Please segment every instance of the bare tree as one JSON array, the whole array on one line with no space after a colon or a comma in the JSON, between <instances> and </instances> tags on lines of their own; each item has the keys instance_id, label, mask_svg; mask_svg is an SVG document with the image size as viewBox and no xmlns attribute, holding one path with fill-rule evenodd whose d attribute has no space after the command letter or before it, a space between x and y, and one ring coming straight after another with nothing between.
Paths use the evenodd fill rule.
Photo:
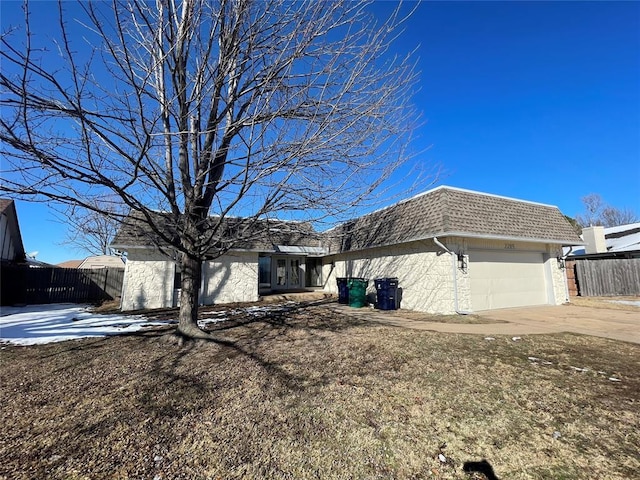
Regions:
<instances>
[{"instance_id":1,"label":"bare tree","mask_svg":"<svg viewBox=\"0 0 640 480\"><path fill-rule=\"evenodd\" d=\"M61 220L68 228L63 243L74 247L91 255L116 255L110 245L116 234L120 224L118 217L123 216L127 213L118 202L98 201L94 209L88 209L76 206L71 206L65 210Z\"/></svg>"},{"instance_id":2,"label":"bare tree","mask_svg":"<svg viewBox=\"0 0 640 480\"><path fill-rule=\"evenodd\" d=\"M410 133L418 117L409 102L417 78L410 57L391 56L389 49L403 20L399 7L382 23L369 14L367 2L260 0L115 0L109 3L58 3L58 36L41 40L31 28L29 7L26 3L24 28L2 33L1 107L0 139L4 158L1 191L47 199L104 213L95 199L114 194L153 232L156 243L177 253L183 270L178 333L191 337L203 336L196 323L202 260L224 254L266 218L336 219L361 203L406 159ZM231 231L225 228L225 218L236 215L244 220ZM73 16L64 11L73 7Z\"/></svg>"},{"instance_id":3,"label":"bare tree","mask_svg":"<svg viewBox=\"0 0 640 480\"><path fill-rule=\"evenodd\" d=\"M632 223L640 221L640 217L635 212L628 208L624 208L620 209L615 207L607 206L601 211L601 217L602 225L606 227L610 227Z\"/></svg>"},{"instance_id":4,"label":"bare tree","mask_svg":"<svg viewBox=\"0 0 640 480\"><path fill-rule=\"evenodd\" d=\"M640 217L630 209L626 208L621 209L608 205L599 194L589 194L581 199L585 209L584 213L577 215L576 220L581 227L598 226L610 227L632 223L639 221Z\"/></svg>"}]
</instances>

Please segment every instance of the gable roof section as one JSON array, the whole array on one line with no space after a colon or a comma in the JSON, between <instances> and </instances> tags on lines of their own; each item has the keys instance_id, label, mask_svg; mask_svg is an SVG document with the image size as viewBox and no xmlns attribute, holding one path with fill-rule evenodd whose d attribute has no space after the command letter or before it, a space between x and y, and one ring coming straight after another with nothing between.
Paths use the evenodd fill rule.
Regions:
<instances>
[{"instance_id":1,"label":"gable roof section","mask_svg":"<svg viewBox=\"0 0 640 480\"><path fill-rule=\"evenodd\" d=\"M70 269L77 269L83 261L83 260L79 259L75 259L73 260L69 260L56 264L56 267Z\"/></svg>"},{"instance_id":2,"label":"gable roof section","mask_svg":"<svg viewBox=\"0 0 640 480\"><path fill-rule=\"evenodd\" d=\"M557 207L483 193L443 186L338 226L326 234L333 238L331 251L335 253L396 244L442 236L455 236L471 238L503 239L543 243L580 244L580 238Z\"/></svg>"},{"instance_id":3,"label":"gable roof section","mask_svg":"<svg viewBox=\"0 0 640 480\"><path fill-rule=\"evenodd\" d=\"M2 221L2 238L0 238L0 251L2 260L21 261L25 259L25 253L22 239L16 210L14 201L10 199L0 199L0 215L6 219Z\"/></svg>"}]
</instances>

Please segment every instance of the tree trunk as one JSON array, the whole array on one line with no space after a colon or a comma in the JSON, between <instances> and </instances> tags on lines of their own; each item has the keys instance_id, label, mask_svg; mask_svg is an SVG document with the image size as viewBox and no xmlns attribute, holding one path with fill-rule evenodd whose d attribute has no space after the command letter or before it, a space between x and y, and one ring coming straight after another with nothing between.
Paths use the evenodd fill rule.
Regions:
<instances>
[{"instance_id":1,"label":"tree trunk","mask_svg":"<svg viewBox=\"0 0 640 480\"><path fill-rule=\"evenodd\" d=\"M197 318L199 299L199 294L202 271L202 261L198 258L182 254L181 287L179 317L177 333L182 336L190 338L211 338L208 334L200 329L197 324Z\"/></svg>"}]
</instances>

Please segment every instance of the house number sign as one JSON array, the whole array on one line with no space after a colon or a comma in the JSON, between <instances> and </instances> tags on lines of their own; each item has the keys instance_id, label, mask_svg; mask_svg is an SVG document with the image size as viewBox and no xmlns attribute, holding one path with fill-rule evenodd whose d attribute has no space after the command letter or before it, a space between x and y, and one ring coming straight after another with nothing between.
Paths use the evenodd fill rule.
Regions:
<instances>
[{"instance_id":1,"label":"house number sign","mask_svg":"<svg viewBox=\"0 0 640 480\"><path fill-rule=\"evenodd\" d=\"M505 243L504 245L504 249L510 250L514 250L515 248L515 244L511 243Z\"/></svg>"}]
</instances>

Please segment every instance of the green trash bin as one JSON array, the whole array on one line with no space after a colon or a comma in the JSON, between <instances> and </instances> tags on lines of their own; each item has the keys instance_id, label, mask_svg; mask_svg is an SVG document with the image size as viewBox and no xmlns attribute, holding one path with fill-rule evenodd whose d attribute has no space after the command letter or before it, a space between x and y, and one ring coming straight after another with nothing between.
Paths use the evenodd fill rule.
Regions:
<instances>
[{"instance_id":1,"label":"green trash bin","mask_svg":"<svg viewBox=\"0 0 640 480\"><path fill-rule=\"evenodd\" d=\"M360 308L365 307L367 303L366 296L366 291L368 284L368 280L360 278L352 278L348 280L349 294L349 307Z\"/></svg>"}]
</instances>

